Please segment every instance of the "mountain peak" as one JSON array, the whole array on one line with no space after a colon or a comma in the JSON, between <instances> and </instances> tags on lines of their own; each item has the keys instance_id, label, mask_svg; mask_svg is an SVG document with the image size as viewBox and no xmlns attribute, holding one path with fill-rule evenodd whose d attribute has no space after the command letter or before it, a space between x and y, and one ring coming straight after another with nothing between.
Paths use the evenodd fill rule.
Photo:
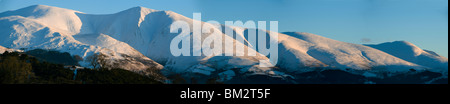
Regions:
<instances>
[{"instance_id":1,"label":"mountain peak","mask_svg":"<svg viewBox=\"0 0 450 104\"><path fill-rule=\"evenodd\" d=\"M52 6L45 5L41 5L37 4L39 5L32 5L25 8L47 8Z\"/></svg>"},{"instance_id":2,"label":"mountain peak","mask_svg":"<svg viewBox=\"0 0 450 104\"><path fill-rule=\"evenodd\" d=\"M59 10L72 11L76 11L74 10L68 9L57 7L45 5L33 5L23 8L25 10L32 10L36 11L41 10ZM18 9L21 10L23 9ZM77 10L76 12L78 12Z\"/></svg>"},{"instance_id":3,"label":"mountain peak","mask_svg":"<svg viewBox=\"0 0 450 104\"><path fill-rule=\"evenodd\" d=\"M417 47L415 45L410 42L406 41L395 41L391 42L386 42L389 43L393 44L404 45L413 47Z\"/></svg>"},{"instance_id":4,"label":"mountain peak","mask_svg":"<svg viewBox=\"0 0 450 104\"><path fill-rule=\"evenodd\" d=\"M421 53L423 50L412 43L405 41L395 41L391 42L388 42L379 44L379 45L386 46L393 46L398 48L409 49L415 52L416 55Z\"/></svg>"},{"instance_id":5,"label":"mountain peak","mask_svg":"<svg viewBox=\"0 0 450 104\"><path fill-rule=\"evenodd\" d=\"M148 9L148 8L141 6L135 6L137 7L132 7L131 9L135 8L136 9Z\"/></svg>"},{"instance_id":6,"label":"mountain peak","mask_svg":"<svg viewBox=\"0 0 450 104\"><path fill-rule=\"evenodd\" d=\"M388 42L379 44L365 45L371 47L381 50L382 50L393 55L403 59L409 60L413 60L412 59L411 57L415 57L420 55L425 51L415 45L409 42L405 41L395 41L393 42Z\"/></svg>"},{"instance_id":7,"label":"mountain peak","mask_svg":"<svg viewBox=\"0 0 450 104\"><path fill-rule=\"evenodd\" d=\"M389 42L373 45L365 45L379 50L380 50L389 54L407 61L415 63L419 65L426 66L431 68L444 69L448 69L448 59L439 55L434 52L426 50L424 50L409 42L405 41L395 41L393 42Z\"/></svg>"},{"instance_id":8,"label":"mountain peak","mask_svg":"<svg viewBox=\"0 0 450 104\"><path fill-rule=\"evenodd\" d=\"M319 44L327 44L329 42L336 42L338 41L328 38L318 35L310 33L304 32L283 32L283 34L284 34L295 37L302 40L312 43Z\"/></svg>"},{"instance_id":9,"label":"mountain peak","mask_svg":"<svg viewBox=\"0 0 450 104\"><path fill-rule=\"evenodd\" d=\"M21 9L10 11L4 12L0 14L1 17L11 16L13 15L17 15L25 17L29 17L31 16L37 18L46 15L52 15L64 13L83 13L78 11L62 8L56 7L44 5L32 5Z\"/></svg>"},{"instance_id":10,"label":"mountain peak","mask_svg":"<svg viewBox=\"0 0 450 104\"><path fill-rule=\"evenodd\" d=\"M297 37L305 40L312 38L326 38L319 35L314 34L305 32L283 32L283 34L284 34Z\"/></svg>"},{"instance_id":11,"label":"mountain peak","mask_svg":"<svg viewBox=\"0 0 450 104\"><path fill-rule=\"evenodd\" d=\"M56 8L58 7L54 7L46 5L41 5L37 4L39 5L32 5L21 9L39 9L52 8Z\"/></svg>"},{"instance_id":12,"label":"mountain peak","mask_svg":"<svg viewBox=\"0 0 450 104\"><path fill-rule=\"evenodd\" d=\"M139 11L147 9L147 8L140 6L135 6L137 7L133 7L126 10L124 11Z\"/></svg>"},{"instance_id":13,"label":"mountain peak","mask_svg":"<svg viewBox=\"0 0 450 104\"><path fill-rule=\"evenodd\" d=\"M131 12L135 13L133 12L138 12L144 14L146 14L157 11L157 10L147 8L140 6L135 6L137 7L133 7L123 11L121 12L129 12L127 13Z\"/></svg>"}]
</instances>

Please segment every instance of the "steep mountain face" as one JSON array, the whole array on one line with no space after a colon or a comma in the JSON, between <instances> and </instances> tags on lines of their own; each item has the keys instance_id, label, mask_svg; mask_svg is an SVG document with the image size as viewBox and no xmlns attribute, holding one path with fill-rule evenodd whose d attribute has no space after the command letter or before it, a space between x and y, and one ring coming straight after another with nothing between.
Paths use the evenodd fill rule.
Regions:
<instances>
[{"instance_id":1,"label":"steep mountain face","mask_svg":"<svg viewBox=\"0 0 450 104\"><path fill-rule=\"evenodd\" d=\"M40 5L36 5L17 10L0 13L0 45L18 49L22 48L31 49L35 48L58 50L81 56L85 58L95 53L101 53L107 55L111 64L118 63L120 67L130 70L142 70L150 68L163 69L163 64L166 72L183 73L188 76L194 74L223 77L223 80L230 80L239 75L263 75L282 78L293 77L285 73L299 73L311 71L318 69L355 69L360 74L383 72L406 72L411 69L422 70L432 69L437 72L443 72L448 71L448 59L441 57L433 52L423 50L411 44L396 44L362 45L347 43L307 33L290 32L286 33L278 33L279 61L275 68L267 68L259 67L259 60L267 60L266 56L259 55L255 56L190 56L174 57L170 51L170 42L180 34L170 33L170 25L177 21L184 21L192 26L194 21L200 22L204 25L214 26L211 24L194 20L170 11L161 11L140 7L132 8L115 14L97 15L87 14L77 11L54 7ZM243 45L248 52L254 52L255 45L249 43L247 33L250 29L239 27L224 26L223 28L233 28L237 38L242 38L245 42L234 41L233 45ZM224 37L223 45L226 40L237 40L225 34L224 29L213 28L214 32L222 30L220 34L202 34L202 41L209 37L215 38ZM275 33L267 32L271 36L275 36ZM228 52L223 50L223 54L231 54ZM88 66L86 61L81 65ZM191 48L191 52L199 51Z\"/></svg>"}]
</instances>

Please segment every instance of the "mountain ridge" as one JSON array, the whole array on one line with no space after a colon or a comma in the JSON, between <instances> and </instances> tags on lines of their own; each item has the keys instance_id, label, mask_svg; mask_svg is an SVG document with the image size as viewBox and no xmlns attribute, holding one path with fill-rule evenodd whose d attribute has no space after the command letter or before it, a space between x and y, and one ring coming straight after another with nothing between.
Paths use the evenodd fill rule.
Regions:
<instances>
[{"instance_id":1,"label":"mountain ridge","mask_svg":"<svg viewBox=\"0 0 450 104\"><path fill-rule=\"evenodd\" d=\"M235 56L223 57L189 56L191 57L175 57L170 54L169 46L170 41L179 34L169 33L170 25L176 21L185 21L192 26L194 20L174 12L149 9L144 7L134 7L126 10L111 14L87 14L73 10L55 7L40 5L35 5L17 10L0 13L0 26L4 29L0 29L0 37L9 37L0 39L0 46L5 46L17 49L24 48L32 48L53 49L81 56L84 58L96 53L100 53L108 55L113 62L123 62L124 59L131 62L124 65L129 67L124 69L133 70L142 70L153 67L171 72L180 73L193 73L205 75L209 75L214 72L220 75L229 74L233 72L240 73L262 74L272 76L289 76L285 73L307 72L319 68L342 69L352 69L373 72L407 72L411 69L422 70L427 70L431 69L436 72L448 72L448 59L430 51L423 50L411 43L407 42L397 42L403 47L408 47L403 51L412 51L412 55L404 57L392 51L384 49L387 47L401 47L392 44L368 45L352 44L331 39L318 35L308 33L296 32L286 32L278 34L279 39L279 64L276 66L285 70L277 70L277 68L262 68L258 66L259 60L268 58L264 56L251 57L247 56L239 57ZM251 29L231 26L225 26L225 28L233 28L236 35L247 40L245 36L246 32ZM202 34L202 42L207 36L216 37L223 36L224 38L233 39L235 38L227 36L223 30L221 35ZM250 51L257 51L252 49L253 45L246 42L243 43L237 42L233 45L243 45ZM424 61L415 61L410 57L422 57L414 60L422 60ZM202 22L203 25L213 25L208 23ZM137 60L146 60L149 62L135 61ZM232 71L237 68L241 71ZM87 66L86 61L82 65ZM146 63L153 63L147 66Z\"/></svg>"}]
</instances>

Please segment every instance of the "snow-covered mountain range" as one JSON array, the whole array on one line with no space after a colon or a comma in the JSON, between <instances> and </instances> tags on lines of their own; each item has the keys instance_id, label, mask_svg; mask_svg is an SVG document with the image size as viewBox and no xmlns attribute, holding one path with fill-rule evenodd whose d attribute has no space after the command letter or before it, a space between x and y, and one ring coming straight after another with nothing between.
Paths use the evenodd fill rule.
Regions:
<instances>
[{"instance_id":1,"label":"snow-covered mountain range","mask_svg":"<svg viewBox=\"0 0 450 104\"><path fill-rule=\"evenodd\" d=\"M307 72L318 68L339 69L351 69L356 70L361 74L368 72L377 74L377 72L407 72L411 69L420 70L429 70L435 72L448 73L448 59L430 51L421 49L411 43L402 41L386 43L375 45L362 45L343 42L308 33L293 32L279 33L279 61L275 68L265 68L259 67L259 60L268 58L264 56L217 56L213 57L201 56L175 57L170 52L170 43L177 34L170 33L170 25L176 21L185 21L192 25L193 20L174 12L154 10L142 7L136 7L113 14L99 15L87 14L78 11L55 7L40 5L35 5L17 10L0 13L0 47L0 53L7 47L13 49L48 49L71 53L85 58L95 53L102 53L108 56L111 64L118 64L122 68L137 71L151 68L164 69L169 72L208 75L215 74L227 78L223 80L228 80L238 74L255 75L265 75L275 77L287 77L289 73L298 73ZM245 38L247 28L235 27L224 27L228 28L235 28L234 32L240 37ZM249 43L236 42L235 44L244 44L247 51L254 51ZM89 67L88 62L80 62L84 66ZM224 38L234 38L221 33ZM202 22L203 25L213 25L208 23ZM211 34L202 34L203 38Z\"/></svg>"}]
</instances>

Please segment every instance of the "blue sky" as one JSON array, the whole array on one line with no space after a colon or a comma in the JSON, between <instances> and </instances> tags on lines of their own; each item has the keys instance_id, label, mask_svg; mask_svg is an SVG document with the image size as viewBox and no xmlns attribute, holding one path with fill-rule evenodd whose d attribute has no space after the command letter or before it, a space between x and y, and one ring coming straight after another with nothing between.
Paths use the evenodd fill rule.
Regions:
<instances>
[{"instance_id":1,"label":"blue sky","mask_svg":"<svg viewBox=\"0 0 450 104\"><path fill-rule=\"evenodd\" d=\"M224 23L224 21L234 21L239 20L246 21L250 20L261 21L279 21L279 32L307 32L316 34L333 39L352 43L363 44L375 44L400 40L409 41L424 49L435 51L441 55L448 57L448 0L0 0L0 12L17 9L32 5L39 4L66 8L92 14L109 14L118 12L132 7L141 6L153 9L173 11L191 18L193 12L201 12L203 21L214 20Z\"/></svg>"}]
</instances>

